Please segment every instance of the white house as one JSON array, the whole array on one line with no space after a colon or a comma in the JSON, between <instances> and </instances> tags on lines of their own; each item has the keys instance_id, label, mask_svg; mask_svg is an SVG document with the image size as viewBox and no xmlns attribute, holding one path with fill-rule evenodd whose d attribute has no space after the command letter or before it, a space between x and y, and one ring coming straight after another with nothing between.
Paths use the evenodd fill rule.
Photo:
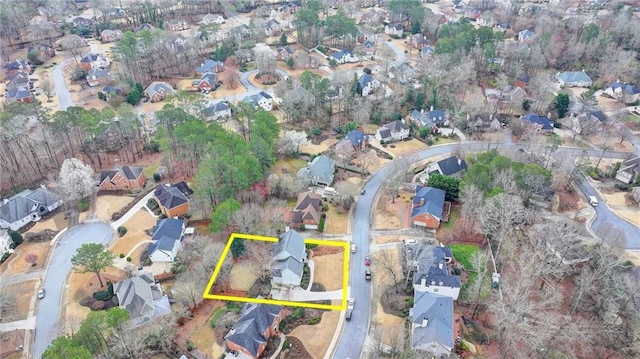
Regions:
<instances>
[{"instance_id":1,"label":"white house","mask_svg":"<svg viewBox=\"0 0 640 359\"><path fill-rule=\"evenodd\" d=\"M302 278L304 263L307 258L304 237L294 230L290 229L280 236L278 242L274 250L273 263L273 273L272 284L279 286L284 286L295 287L300 286Z\"/></svg>"},{"instance_id":2,"label":"white house","mask_svg":"<svg viewBox=\"0 0 640 359\"><path fill-rule=\"evenodd\" d=\"M402 37L403 35L403 26L400 24L386 24L384 30L385 34L395 37Z\"/></svg>"},{"instance_id":3,"label":"white house","mask_svg":"<svg viewBox=\"0 0 640 359\"><path fill-rule=\"evenodd\" d=\"M104 55L100 54L94 54L92 53L85 56L81 59L81 63L82 67L86 70L101 68L107 68L110 66L110 62Z\"/></svg>"},{"instance_id":4,"label":"white house","mask_svg":"<svg viewBox=\"0 0 640 359\"><path fill-rule=\"evenodd\" d=\"M44 185L33 190L25 190L7 199L4 199L0 205L0 228L7 228L16 231L25 225L31 222L36 222L40 220L42 216L54 210L63 204L63 199L56 194L48 190Z\"/></svg>"},{"instance_id":5,"label":"white house","mask_svg":"<svg viewBox=\"0 0 640 359\"><path fill-rule=\"evenodd\" d=\"M250 103L256 108L260 107L266 111L271 111L273 108L273 100L272 96L261 90L259 93L253 95L247 96L243 99L243 102Z\"/></svg>"},{"instance_id":6,"label":"white house","mask_svg":"<svg viewBox=\"0 0 640 359\"><path fill-rule=\"evenodd\" d=\"M446 296L451 298L457 301L461 287L461 282L460 277L456 275L452 275L449 267L453 258L452 252L450 248L442 246L432 248L432 253L418 253L416 260L417 269L414 278L414 290L416 291L433 293Z\"/></svg>"},{"instance_id":7,"label":"white house","mask_svg":"<svg viewBox=\"0 0 640 359\"><path fill-rule=\"evenodd\" d=\"M14 251L10 247L12 240L9 234L9 231L5 229L0 229L0 255L1 255L8 252L8 253L12 253Z\"/></svg>"},{"instance_id":8,"label":"white house","mask_svg":"<svg viewBox=\"0 0 640 359\"><path fill-rule=\"evenodd\" d=\"M339 51L332 54L331 57L336 60L336 62L340 64L358 62L359 58L349 50L348 49L344 49L344 50Z\"/></svg>"},{"instance_id":9,"label":"white house","mask_svg":"<svg viewBox=\"0 0 640 359\"><path fill-rule=\"evenodd\" d=\"M184 221L179 219L164 218L159 220L156 225L152 230L152 242L149 246L148 251L149 257L152 262L174 262L178 253L182 248L183 241L184 237L185 225Z\"/></svg>"},{"instance_id":10,"label":"white house","mask_svg":"<svg viewBox=\"0 0 640 359\"><path fill-rule=\"evenodd\" d=\"M202 24L206 25L219 24L223 24L226 22L223 16L219 14L213 14L209 13L205 15L204 16L202 20Z\"/></svg>"},{"instance_id":11,"label":"white house","mask_svg":"<svg viewBox=\"0 0 640 359\"><path fill-rule=\"evenodd\" d=\"M639 100L640 94L640 89L630 84L626 84L618 81L612 83L605 89L605 93L613 98L625 103L630 104L635 102Z\"/></svg>"},{"instance_id":12,"label":"white house","mask_svg":"<svg viewBox=\"0 0 640 359\"><path fill-rule=\"evenodd\" d=\"M207 121L223 121L231 117L231 110L229 106L226 102L222 101L211 105L204 110L204 116Z\"/></svg>"},{"instance_id":13,"label":"white house","mask_svg":"<svg viewBox=\"0 0 640 359\"><path fill-rule=\"evenodd\" d=\"M359 77L358 82L361 93L359 93L363 96L368 96L376 89L380 86L380 82L376 79L370 74L364 73Z\"/></svg>"},{"instance_id":14,"label":"white house","mask_svg":"<svg viewBox=\"0 0 640 359\"><path fill-rule=\"evenodd\" d=\"M410 127L405 124L402 120L397 120L378 128L375 135L375 138L382 143L405 140L404 139L409 137L410 133Z\"/></svg>"}]
</instances>

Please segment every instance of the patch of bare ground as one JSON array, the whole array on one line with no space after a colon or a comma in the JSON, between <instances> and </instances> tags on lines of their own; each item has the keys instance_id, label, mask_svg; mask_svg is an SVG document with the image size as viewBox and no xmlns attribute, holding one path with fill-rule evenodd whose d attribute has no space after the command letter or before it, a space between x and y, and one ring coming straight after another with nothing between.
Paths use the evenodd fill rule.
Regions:
<instances>
[{"instance_id":1,"label":"patch of bare ground","mask_svg":"<svg viewBox=\"0 0 640 359\"><path fill-rule=\"evenodd\" d=\"M343 274L344 252L343 248L334 248L340 250L334 254L320 255L314 254L312 259L313 259L315 265L314 270L314 282L317 282L323 285L327 291L339 290L342 289L343 280L344 272Z\"/></svg>"},{"instance_id":2,"label":"patch of bare ground","mask_svg":"<svg viewBox=\"0 0 640 359\"><path fill-rule=\"evenodd\" d=\"M122 225L127 229L127 233L123 236L117 238L115 242L110 248L113 253L117 255L123 254L128 255L130 251L134 249L138 244L151 239L146 231L151 230L156 223L157 219L153 216L145 209L140 209L128 220ZM140 257L131 257L137 261Z\"/></svg>"},{"instance_id":3,"label":"patch of bare ground","mask_svg":"<svg viewBox=\"0 0 640 359\"><path fill-rule=\"evenodd\" d=\"M384 313L395 316L401 318L407 316L409 312L409 308L408 303L410 298L412 298L412 295L408 295L399 285L397 289L392 285L387 287L380 295L380 304L382 307Z\"/></svg>"},{"instance_id":4,"label":"patch of bare ground","mask_svg":"<svg viewBox=\"0 0 640 359\"><path fill-rule=\"evenodd\" d=\"M338 142L338 140L333 138L326 138L317 144L313 142L313 138L312 140L312 144L307 145L303 146L300 147L300 152L307 153L316 154L321 153L325 151Z\"/></svg>"},{"instance_id":5,"label":"patch of bare ground","mask_svg":"<svg viewBox=\"0 0 640 359\"><path fill-rule=\"evenodd\" d=\"M408 228L408 218L410 214L411 206L411 200L407 197L400 196L394 200L386 190L377 198L375 221L375 229L379 230Z\"/></svg>"},{"instance_id":6,"label":"patch of bare ground","mask_svg":"<svg viewBox=\"0 0 640 359\"><path fill-rule=\"evenodd\" d=\"M324 231L329 234L342 234L347 233L348 225L348 212L343 207L332 204L328 204L329 208L326 214L327 214L326 219Z\"/></svg>"},{"instance_id":7,"label":"patch of bare ground","mask_svg":"<svg viewBox=\"0 0 640 359\"><path fill-rule=\"evenodd\" d=\"M118 212L129 204L134 200L134 197L123 195L98 195L96 201L95 206L96 210L95 214L96 214L98 218L105 220L111 220L111 215Z\"/></svg>"},{"instance_id":8,"label":"patch of bare ground","mask_svg":"<svg viewBox=\"0 0 640 359\"><path fill-rule=\"evenodd\" d=\"M237 290L248 291L259 276L257 274L258 264L253 261L247 259L245 260L240 260L235 262L231 270L229 278L230 278L230 284L232 289Z\"/></svg>"},{"instance_id":9,"label":"patch of bare ground","mask_svg":"<svg viewBox=\"0 0 640 359\"><path fill-rule=\"evenodd\" d=\"M211 327L210 320L212 314L215 310L223 305L223 302L217 301L205 300L206 304L203 302L192 319L186 322L178 331L179 332L185 330L187 332L192 325L191 333L188 337L198 350L211 358L217 358L221 356L224 351L220 344L218 344L217 340L212 340L212 338L217 338L219 335L218 331ZM186 340L182 345L186 345Z\"/></svg>"},{"instance_id":10,"label":"patch of bare ground","mask_svg":"<svg viewBox=\"0 0 640 359\"><path fill-rule=\"evenodd\" d=\"M24 357L22 350L18 349L20 345L24 345L25 330L12 330L14 331L0 332L0 358L5 359L19 359Z\"/></svg>"},{"instance_id":11,"label":"patch of bare ground","mask_svg":"<svg viewBox=\"0 0 640 359\"><path fill-rule=\"evenodd\" d=\"M562 213L563 212L572 211L580 209L580 197L576 191L560 191L556 193L558 200L558 212Z\"/></svg>"},{"instance_id":12,"label":"patch of bare ground","mask_svg":"<svg viewBox=\"0 0 640 359\"><path fill-rule=\"evenodd\" d=\"M191 316L182 321L178 321L176 325L176 331L175 342L180 348L185 349L188 341L192 340L192 336L201 328L206 325L210 327L209 320L213 312L224 304L224 302L213 300L203 300L196 308L191 311ZM198 350L206 349L208 345L197 346ZM208 342L215 342L214 337L210 337Z\"/></svg>"},{"instance_id":13,"label":"patch of bare ground","mask_svg":"<svg viewBox=\"0 0 640 359\"><path fill-rule=\"evenodd\" d=\"M388 344L388 345L397 339L397 337L404 337L404 318L393 314L389 314L385 312L383 307L381 303L376 303L376 324L378 328L382 329L382 335L381 339L383 343Z\"/></svg>"},{"instance_id":14,"label":"patch of bare ground","mask_svg":"<svg viewBox=\"0 0 640 359\"><path fill-rule=\"evenodd\" d=\"M301 340L294 336L286 337L290 344L290 347L287 349L283 349L279 355L277 359L315 359L306 349L304 345Z\"/></svg>"},{"instance_id":15,"label":"patch of bare ground","mask_svg":"<svg viewBox=\"0 0 640 359\"><path fill-rule=\"evenodd\" d=\"M336 331L340 315L340 311L323 311L315 309L306 309L304 320L287 335L287 338L294 338L299 340L306 352L298 352L298 356L286 356L283 358L308 358L319 359L324 357L334 333ZM321 318L319 323L311 325L305 324L317 317Z\"/></svg>"},{"instance_id":16,"label":"patch of bare ground","mask_svg":"<svg viewBox=\"0 0 640 359\"><path fill-rule=\"evenodd\" d=\"M1 291L11 294L16 299L14 311L12 309L11 321L27 319L31 299L34 294L36 282L36 280L29 280L3 287Z\"/></svg>"},{"instance_id":17,"label":"patch of bare ground","mask_svg":"<svg viewBox=\"0 0 640 359\"><path fill-rule=\"evenodd\" d=\"M0 266L0 273L5 274L9 276L27 272L29 271L42 269L47 261L51 248L49 241L36 243L30 242L24 242L16 248L15 252ZM35 258L35 265L30 261Z\"/></svg>"}]
</instances>

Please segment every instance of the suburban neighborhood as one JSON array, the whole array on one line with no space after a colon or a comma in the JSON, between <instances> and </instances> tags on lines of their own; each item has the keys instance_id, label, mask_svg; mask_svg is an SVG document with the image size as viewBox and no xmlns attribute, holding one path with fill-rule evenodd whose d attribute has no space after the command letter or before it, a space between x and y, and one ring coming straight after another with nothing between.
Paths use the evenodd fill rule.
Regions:
<instances>
[{"instance_id":1,"label":"suburban neighborhood","mask_svg":"<svg viewBox=\"0 0 640 359\"><path fill-rule=\"evenodd\" d=\"M178 1L84 0L0 2L0 358L140 358L144 359L261 358L277 359L430 358L636 358L640 352L640 0L406 0Z\"/></svg>"}]
</instances>

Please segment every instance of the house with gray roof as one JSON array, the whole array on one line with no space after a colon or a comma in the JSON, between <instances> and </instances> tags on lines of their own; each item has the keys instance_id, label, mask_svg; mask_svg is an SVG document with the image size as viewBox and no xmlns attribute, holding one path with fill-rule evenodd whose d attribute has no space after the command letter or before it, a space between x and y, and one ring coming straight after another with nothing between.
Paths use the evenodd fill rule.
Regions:
<instances>
[{"instance_id":1,"label":"house with gray roof","mask_svg":"<svg viewBox=\"0 0 640 359\"><path fill-rule=\"evenodd\" d=\"M449 121L447 120L445 112L441 110L434 110L432 106L429 112L423 109L419 111L414 109L411 114L411 119L419 126L431 128L448 125Z\"/></svg>"},{"instance_id":2,"label":"house with gray roof","mask_svg":"<svg viewBox=\"0 0 640 359\"><path fill-rule=\"evenodd\" d=\"M573 71L569 72L563 72L557 74L557 78L559 82L561 87L591 87L593 83L592 79L589 76L586 72L582 71Z\"/></svg>"},{"instance_id":3,"label":"house with gray roof","mask_svg":"<svg viewBox=\"0 0 640 359\"><path fill-rule=\"evenodd\" d=\"M449 357L454 345L454 331L453 298L446 296L428 292L414 291L414 305L411 311L410 316L412 321L411 334L411 349L428 352L430 357L432 356L438 358Z\"/></svg>"},{"instance_id":4,"label":"house with gray roof","mask_svg":"<svg viewBox=\"0 0 640 359\"><path fill-rule=\"evenodd\" d=\"M27 189L7 199L3 199L0 205L0 228L7 228L16 231L31 222L36 222L40 220L42 216L53 211L63 204L63 198L48 190L44 185L33 190Z\"/></svg>"},{"instance_id":5,"label":"house with gray roof","mask_svg":"<svg viewBox=\"0 0 640 359\"><path fill-rule=\"evenodd\" d=\"M195 68L196 73L201 75L210 72L220 72L224 71L224 66L223 62L217 60L207 59L200 66Z\"/></svg>"},{"instance_id":6,"label":"house with gray roof","mask_svg":"<svg viewBox=\"0 0 640 359\"><path fill-rule=\"evenodd\" d=\"M149 273L140 273L140 275L115 283L113 287L114 293L118 299L119 307L127 311L129 315L129 326L134 327L150 322L154 318L166 315L171 313L169 301L167 296L163 291L161 285L156 284L153 274Z\"/></svg>"},{"instance_id":7,"label":"house with gray roof","mask_svg":"<svg viewBox=\"0 0 640 359\"><path fill-rule=\"evenodd\" d=\"M296 287L300 286L302 278L304 264L307 258L305 245L303 236L294 230L290 229L278 237L279 239L274 249L273 254L273 270L272 285L280 287L286 286L291 287Z\"/></svg>"},{"instance_id":8,"label":"house with gray roof","mask_svg":"<svg viewBox=\"0 0 640 359\"><path fill-rule=\"evenodd\" d=\"M246 96L243 100L243 102L248 103L252 105L256 108L261 108L267 111L271 111L273 108L273 100L272 96L267 93L263 91L259 91L261 92L255 94Z\"/></svg>"},{"instance_id":9,"label":"house with gray roof","mask_svg":"<svg viewBox=\"0 0 640 359\"><path fill-rule=\"evenodd\" d=\"M33 82L29 78L28 73L20 72L15 72L8 76L12 79L7 83L6 88L7 92L6 97L6 102L25 102L29 103L33 101L33 95L31 91L33 88Z\"/></svg>"},{"instance_id":10,"label":"house with gray roof","mask_svg":"<svg viewBox=\"0 0 640 359\"><path fill-rule=\"evenodd\" d=\"M184 238L185 223L182 219L165 218L159 220L152 230L152 234L151 243L148 248L148 255L152 262L173 262L182 246Z\"/></svg>"},{"instance_id":11,"label":"house with gray roof","mask_svg":"<svg viewBox=\"0 0 640 359\"><path fill-rule=\"evenodd\" d=\"M100 190L115 191L123 190L142 189L146 183L146 177L144 173L144 168L131 166L120 166L122 167L117 167L111 170L101 170L98 183Z\"/></svg>"},{"instance_id":12,"label":"house with gray roof","mask_svg":"<svg viewBox=\"0 0 640 359\"><path fill-rule=\"evenodd\" d=\"M427 174L426 179L431 175L436 173L445 176L450 176L460 178L464 172L467 168L467 164L465 160L461 159L456 156L451 156L449 157L434 163L430 163L426 168L425 173ZM421 176L421 181L423 178Z\"/></svg>"},{"instance_id":13,"label":"house with gray roof","mask_svg":"<svg viewBox=\"0 0 640 359\"><path fill-rule=\"evenodd\" d=\"M371 94L374 90L380 86L380 82L370 74L364 73L358 78L358 89L360 90L360 94L365 97Z\"/></svg>"},{"instance_id":14,"label":"house with gray roof","mask_svg":"<svg viewBox=\"0 0 640 359\"><path fill-rule=\"evenodd\" d=\"M530 44L534 41L535 37L535 33L530 30L526 29L521 31L518 34L518 41L521 43L526 44Z\"/></svg>"},{"instance_id":15,"label":"house with gray roof","mask_svg":"<svg viewBox=\"0 0 640 359\"><path fill-rule=\"evenodd\" d=\"M229 106L225 101L221 101L211 105L204 109L203 113L205 120L210 121L214 120L217 121L223 121L226 119L230 118L232 114Z\"/></svg>"},{"instance_id":16,"label":"house with gray roof","mask_svg":"<svg viewBox=\"0 0 640 359\"><path fill-rule=\"evenodd\" d=\"M633 85L625 83L618 81L613 81L605 90L605 94L606 94L619 101L629 104L636 102L640 96L640 88L636 87Z\"/></svg>"},{"instance_id":17,"label":"house with gray roof","mask_svg":"<svg viewBox=\"0 0 640 359\"><path fill-rule=\"evenodd\" d=\"M640 175L640 156L635 156L628 159L621 163L620 167L616 174L616 178L617 180L627 184L633 183Z\"/></svg>"},{"instance_id":18,"label":"house with gray roof","mask_svg":"<svg viewBox=\"0 0 640 359\"><path fill-rule=\"evenodd\" d=\"M311 185L318 186L329 186L333 183L335 170L335 161L327 156L322 155L316 157L310 162L309 162L307 167L302 169L298 172L298 176L308 180Z\"/></svg>"},{"instance_id":19,"label":"house with gray roof","mask_svg":"<svg viewBox=\"0 0 640 359\"><path fill-rule=\"evenodd\" d=\"M242 358L251 358L256 359L260 357L266 348L269 338L277 334L279 325L283 317L283 307L278 305L251 303L246 303L240 311L240 317L229 332L225 337L225 345L227 349L234 352Z\"/></svg>"},{"instance_id":20,"label":"house with gray roof","mask_svg":"<svg viewBox=\"0 0 640 359\"><path fill-rule=\"evenodd\" d=\"M185 215L189 209L189 202L186 194L175 185L165 184L157 187L154 191L154 196L159 205L162 212L166 216L170 218Z\"/></svg>"},{"instance_id":21,"label":"house with gray roof","mask_svg":"<svg viewBox=\"0 0 640 359\"><path fill-rule=\"evenodd\" d=\"M552 123L550 119L546 116L542 116L535 114L528 114L522 117L522 119L525 120L528 127L537 132L544 133L552 133L554 128Z\"/></svg>"},{"instance_id":22,"label":"house with gray roof","mask_svg":"<svg viewBox=\"0 0 640 359\"><path fill-rule=\"evenodd\" d=\"M363 131L357 130L352 130L352 131L347 132L346 139L348 139L352 146L354 151L358 151L363 149L367 147L368 141L368 135L365 135Z\"/></svg>"},{"instance_id":23,"label":"house with gray roof","mask_svg":"<svg viewBox=\"0 0 640 359\"><path fill-rule=\"evenodd\" d=\"M152 102L158 102L162 100L169 95L174 93L175 89L168 83L160 81L153 81L145 90L145 96Z\"/></svg>"},{"instance_id":24,"label":"house with gray roof","mask_svg":"<svg viewBox=\"0 0 640 359\"><path fill-rule=\"evenodd\" d=\"M375 135L375 138L382 143L386 143L396 141L400 141L405 139L409 137L410 133L410 128L401 120L397 120L378 128Z\"/></svg>"},{"instance_id":25,"label":"house with gray roof","mask_svg":"<svg viewBox=\"0 0 640 359\"><path fill-rule=\"evenodd\" d=\"M351 63L359 61L359 60L358 56L354 54L351 50L347 49L344 49L337 52L331 54L331 56L338 64Z\"/></svg>"},{"instance_id":26,"label":"house with gray roof","mask_svg":"<svg viewBox=\"0 0 640 359\"><path fill-rule=\"evenodd\" d=\"M453 262L453 256L451 248L440 245L418 253L415 264L415 272L413 276L413 284L415 291L429 292L450 297L454 300L457 300L461 289L461 281L460 276L453 275L451 266Z\"/></svg>"},{"instance_id":27,"label":"house with gray roof","mask_svg":"<svg viewBox=\"0 0 640 359\"><path fill-rule=\"evenodd\" d=\"M115 78L108 69L97 68L93 68L87 72L86 78L87 84L91 87L93 87L106 84L114 81Z\"/></svg>"},{"instance_id":28,"label":"house with gray roof","mask_svg":"<svg viewBox=\"0 0 640 359\"><path fill-rule=\"evenodd\" d=\"M437 188L421 186L420 185L416 187L414 199L413 200L412 211L410 217L411 223L416 226L434 230L440 227L440 223L445 221L445 214L448 218L448 211L445 211L445 191Z\"/></svg>"}]
</instances>

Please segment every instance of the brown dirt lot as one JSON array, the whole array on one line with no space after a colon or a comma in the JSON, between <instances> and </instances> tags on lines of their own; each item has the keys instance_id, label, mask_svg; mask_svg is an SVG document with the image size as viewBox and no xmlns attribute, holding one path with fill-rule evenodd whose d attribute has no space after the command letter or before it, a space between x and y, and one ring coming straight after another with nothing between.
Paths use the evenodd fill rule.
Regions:
<instances>
[{"instance_id":1,"label":"brown dirt lot","mask_svg":"<svg viewBox=\"0 0 640 359\"><path fill-rule=\"evenodd\" d=\"M381 329L382 335L382 342L389 345L391 342L404 337L404 331L403 318L398 317L390 314L385 313L381 304L377 302L376 309L376 321L379 329Z\"/></svg>"},{"instance_id":2,"label":"brown dirt lot","mask_svg":"<svg viewBox=\"0 0 640 359\"><path fill-rule=\"evenodd\" d=\"M206 319L203 324L196 328L190 338L198 350L206 354L211 358L218 358L224 353L223 348L212 339L216 337L216 333L214 329L210 326L210 319Z\"/></svg>"},{"instance_id":3,"label":"brown dirt lot","mask_svg":"<svg viewBox=\"0 0 640 359\"><path fill-rule=\"evenodd\" d=\"M342 209L338 210L335 205L329 204L329 208L327 212L325 227L324 232L330 234L342 234L347 233L348 228L348 212L346 212Z\"/></svg>"},{"instance_id":4,"label":"brown dirt lot","mask_svg":"<svg viewBox=\"0 0 640 359\"><path fill-rule=\"evenodd\" d=\"M235 263L232 268L230 274L230 284L232 289L237 290L248 291L254 283L258 277L255 273L256 263L252 261L248 260L243 260Z\"/></svg>"},{"instance_id":5,"label":"brown dirt lot","mask_svg":"<svg viewBox=\"0 0 640 359\"><path fill-rule=\"evenodd\" d=\"M386 191L378 198L376 206L375 225L376 230L408 228L408 224L405 219L409 216L411 208L411 200L405 195L401 195L401 197L395 199L395 203L393 203L388 193Z\"/></svg>"},{"instance_id":6,"label":"brown dirt lot","mask_svg":"<svg viewBox=\"0 0 640 359\"><path fill-rule=\"evenodd\" d=\"M342 250L340 253L332 254L328 255L314 256L313 259L315 266L314 277L314 281L323 285L327 291L339 290L342 289L343 279L344 274L343 272L344 254Z\"/></svg>"},{"instance_id":7,"label":"brown dirt lot","mask_svg":"<svg viewBox=\"0 0 640 359\"><path fill-rule=\"evenodd\" d=\"M35 293L34 293L37 282L36 280L31 280L29 281L25 281L7 286L2 290L12 294L16 300L16 310L12 320L22 320L27 319L31 299Z\"/></svg>"},{"instance_id":8,"label":"brown dirt lot","mask_svg":"<svg viewBox=\"0 0 640 359\"><path fill-rule=\"evenodd\" d=\"M329 138L331 139L327 139L318 145L314 145L310 143L309 145L303 146L300 147L300 152L316 154L320 153L325 151L339 141L337 139Z\"/></svg>"},{"instance_id":9,"label":"brown dirt lot","mask_svg":"<svg viewBox=\"0 0 640 359\"><path fill-rule=\"evenodd\" d=\"M281 159L276 162L271 168L271 172L277 175L286 174L296 175L297 171L307 165L307 162L301 159L289 158L285 159Z\"/></svg>"},{"instance_id":10,"label":"brown dirt lot","mask_svg":"<svg viewBox=\"0 0 640 359\"><path fill-rule=\"evenodd\" d=\"M0 273L2 273L10 276L30 271L42 269L48 259L51 248L50 242L33 243L23 242L6 262L0 265ZM23 259L29 254L35 254L37 258L36 266L32 266Z\"/></svg>"},{"instance_id":11,"label":"brown dirt lot","mask_svg":"<svg viewBox=\"0 0 640 359\"><path fill-rule=\"evenodd\" d=\"M96 211L96 215L101 219L106 220L110 220L110 216L115 213L119 211L133 201L135 197L112 195L101 195L97 197L95 205Z\"/></svg>"},{"instance_id":12,"label":"brown dirt lot","mask_svg":"<svg viewBox=\"0 0 640 359\"><path fill-rule=\"evenodd\" d=\"M304 346L314 359L318 359L323 358L327 350L331 340L334 334L337 329L340 313L339 311L326 311L322 316L321 322L315 325L303 325L294 329L289 335L297 338L302 342Z\"/></svg>"},{"instance_id":13,"label":"brown dirt lot","mask_svg":"<svg viewBox=\"0 0 640 359\"><path fill-rule=\"evenodd\" d=\"M414 152L421 150L427 147L426 144L415 139L412 139L408 141L403 141L395 142L386 147L386 148L396 156Z\"/></svg>"},{"instance_id":14,"label":"brown dirt lot","mask_svg":"<svg viewBox=\"0 0 640 359\"><path fill-rule=\"evenodd\" d=\"M151 215L146 209L140 209L137 213L126 222L123 224L127 229L127 233L122 237L117 238L114 244L109 248L114 254L119 255L120 253L127 254L139 243L143 241L150 240L150 237L143 231L150 230L156 223L156 218Z\"/></svg>"}]
</instances>

